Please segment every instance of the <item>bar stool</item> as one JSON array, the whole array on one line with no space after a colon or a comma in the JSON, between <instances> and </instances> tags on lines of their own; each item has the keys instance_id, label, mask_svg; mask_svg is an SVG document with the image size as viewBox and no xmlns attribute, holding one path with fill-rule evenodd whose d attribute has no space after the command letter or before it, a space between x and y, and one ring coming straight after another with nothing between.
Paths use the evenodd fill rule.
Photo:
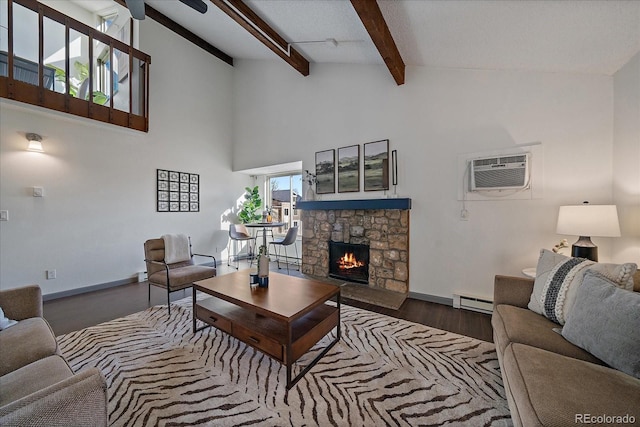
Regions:
<instances>
[{"instance_id":1,"label":"bar stool","mask_svg":"<svg viewBox=\"0 0 640 427\"><path fill-rule=\"evenodd\" d=\"M280 251L276 250L277 246L283 247L285 251L285 257L287 260L286 264L287 268L287 274L289 274L289 264L288 260L287 247L295 243L298 231L298 227L291 227L287 232L284 238L274 240L268 244L270 245L274 245L274 250L276 253L276 257L278 268L280 270L279 259L280 255ZM294 246L296 253L296 259L299 259L297 250L297 246ZM298 262L298 271L300 270L300 266Z\"/></svg>"},{"instance_id":2,"label":"bar stool","mask_svg":"<svg viewBox=\"0 0 640 427\"><path fill-rule=\"evenodd\" d=\"M229 229L229 246L233 241L234 249L234 254L232 254L228 246L228 253L229 253L227 265L230 266L231 257L235 257L235 261L236 263L235 267L238 271L239 267L239 259L237 246L238 242L247 241L249 242L249 256L250 262L252 265L253 257L253 251L251 245L251 241L255 241L254 237L251 236L245 226L241 224L230 224Z\"/></svg>"}]
</instances>

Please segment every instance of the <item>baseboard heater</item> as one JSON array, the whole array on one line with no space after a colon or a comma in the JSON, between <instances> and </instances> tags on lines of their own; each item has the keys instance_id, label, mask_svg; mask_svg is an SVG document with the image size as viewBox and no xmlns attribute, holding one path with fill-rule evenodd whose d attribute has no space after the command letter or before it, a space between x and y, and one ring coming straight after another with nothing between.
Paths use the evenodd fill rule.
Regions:
<instances>
[{"instance_id":1,"label":"baseboard heater","mask_svg":"<svg viewBox=\"0 0 640 427\"><path fill-rule=\"evenodd\" d=\"M456 308L463 309L485 313L490 314L493 312L493 302L489 299L482 297L474 296L466 294L453 294L453 307Z\"/></svg>"}]
</instances>

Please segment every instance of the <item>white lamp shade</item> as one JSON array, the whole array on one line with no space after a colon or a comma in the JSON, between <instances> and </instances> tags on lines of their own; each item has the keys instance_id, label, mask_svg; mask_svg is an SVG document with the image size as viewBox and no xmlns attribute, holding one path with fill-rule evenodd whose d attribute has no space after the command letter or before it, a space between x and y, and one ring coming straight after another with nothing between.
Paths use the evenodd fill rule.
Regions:
<instances>
[{"instance_id":1,"label":"white lamp shade","mask_svg":"<svg viewBox=\"0 0 640 427\"><path fill-rule=\"evenodd\" d=\"M621 235L618 220L617 209L615 205L598 205L582 204L584 205L561 206L559 210L556 234L594 237L617 237Z\"/></svg>"}]
</instances>

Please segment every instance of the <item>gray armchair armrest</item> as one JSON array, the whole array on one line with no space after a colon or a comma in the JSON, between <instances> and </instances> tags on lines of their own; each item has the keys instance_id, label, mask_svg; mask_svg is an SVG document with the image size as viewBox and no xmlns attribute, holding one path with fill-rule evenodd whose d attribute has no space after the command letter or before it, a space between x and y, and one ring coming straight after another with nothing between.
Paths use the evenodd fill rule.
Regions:
<instances>
[{"instance_id":1,"label":"gray armchair armrest","mask_svg":"<svg viewBox=\"0 0 640 427\"><path fill-rule=\"evenodd\" d=\"M506 276L496 275L494 282L494 307L500 304L512 305L523 308L527 308L532 292L533 292L534 280L530 278L523 278L512 276Z\"/></svg>"},{"instance_id":2,"label":"gray armchair armrest","mask_svg":"<svg viewBox=\"0 0 640 427\"><path fill-rule=\"evenodd\" d=\"M68 378L0 408L0 426L10 426L104 426L108 425L106 382L100 371L96 368L92 368L80 372Z\"/></svg>"},{"instance_id":3,"label":"gray armchair armrest","mask_svg":"<svg viewBox=\"0 0 640 427\"><path fill-rule=\"evenodd\" d=\"M0 290L0 306L4 312L7 318L15 320L22 320L34 317L42 317L43 313L42 293L39 285L29 285L23 287L12 289Z\"/></svg>"}]
</instances>

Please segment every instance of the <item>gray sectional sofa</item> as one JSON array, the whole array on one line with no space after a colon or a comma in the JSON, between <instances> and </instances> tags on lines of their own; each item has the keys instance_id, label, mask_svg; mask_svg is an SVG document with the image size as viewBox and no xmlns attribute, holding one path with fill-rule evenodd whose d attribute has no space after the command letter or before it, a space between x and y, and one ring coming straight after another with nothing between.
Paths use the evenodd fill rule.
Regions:
<instances>
[{"instance_id":1,"label":"gray sectional sofa","mask_svg":"<svg viewBox=\"0 0 640 427\"><path fill-rule=\"evenodd\" d=\"M560 325L528 309L528 305L534 286L534 279L505 276L496 276L494 288L494 311L492 317L493 334L507 397L514 425L519 426L574 426L584 424L611 425L633 425L640 422L640 379L610 367L592 354L569 342L559 332ZM640 292L640 272L634 275L635 293ZM638 321L635 317L628 322ZM630 357L640 358L639 354Z\"/></svg>"}]
</instances>

